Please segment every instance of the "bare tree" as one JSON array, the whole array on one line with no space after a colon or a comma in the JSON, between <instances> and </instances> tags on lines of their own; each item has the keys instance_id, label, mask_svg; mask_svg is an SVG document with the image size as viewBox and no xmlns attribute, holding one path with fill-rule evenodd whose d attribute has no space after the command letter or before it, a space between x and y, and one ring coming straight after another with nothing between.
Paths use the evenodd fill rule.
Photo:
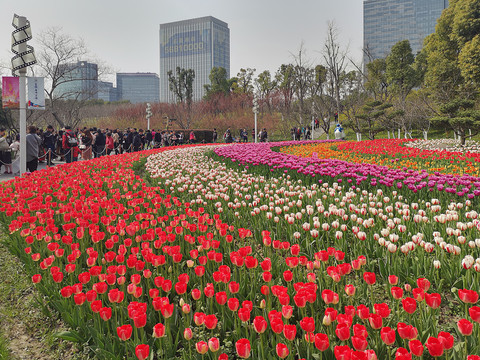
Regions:
<instances>
[{"instance_id":1,"label":"bare tree","mask_svg":"<svg viewBox=\"0 0 480 360\"><path fill-rule=\"evenodd\" d=\"M103 65L97 65L97 70L94 75L86 73L87 76L79 79L78 72L81 65L80 61L87 60L88 52L85 44L82 40L76 39L66 34L62 33L62 29L58 28L48 28L39 34L37 38L36 54L38 63L40 70L38 75L45 77L45 83L46 105L47 111L44 116L51 115L53 119L61 127L68 125L75 126L82 120L80 111L91 99L95 98L98 91L98 77L108 72L107 68ZM89 82L87 87L80 90L80 86L73 86L80 81L84 81Z\"/></svg>"},{"instance_id":2,"label":"bare tree","mask_svg":"<svg viewBox=\"0 0 480 360\"><path fill-rule=\"evenodd\" d=\"M336 105L336 112L340 114L340 103L341 99L340 95L342 84L342 74L345 72L347 64L347 55L348 49L341 49L338 39L338 29L333 21L328 23L327 34L322 53L328 72L328 78L331 96L335 99Z\"/></svg>"}]
</instances>

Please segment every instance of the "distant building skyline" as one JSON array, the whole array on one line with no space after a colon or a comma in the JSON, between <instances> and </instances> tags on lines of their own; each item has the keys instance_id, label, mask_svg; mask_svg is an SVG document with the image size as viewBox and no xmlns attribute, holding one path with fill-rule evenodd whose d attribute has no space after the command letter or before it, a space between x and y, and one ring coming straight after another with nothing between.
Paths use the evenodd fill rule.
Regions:
<instances>
[{"instance_id":1,"label":"distant building skyline","mask_svg":"<svg viewBox=\"0 0 480 360\"><path fill-rule=\"evenodd\" d=\"M434 32L437 21L444 9L448 7L448 0L364 0L364 49L367 50L372 59L385 58L389 53L393 45L402 40L409 40L414 56L423 48L423 42L426 37ZM368 56L364 56L365 62L368 62Z\"/></svg>"},{"instance_id":2,"label":"distant building skyline","mask_svg":"<svg viewBox=\"0 0 480 360\"><path fill-rule=\"evenodd\" d=\"M213 67L222 67L226 69L227 77L230 78L230 31L227 23L211 16L197 18L161 24L159 32L160 36L160 102L175 102L175 95L169 90L168 72L172 71L176 75L176 68L191 69L195 71L195 78L193 84L193 101L201 100L205 93L204 85L210 84L209 75Z\"/></svg>"},{"instance_id":3,"label":"distant building skyline","mask_svg":"<svg viewBox=\"0 0 480 360\"><path fill-rule=\"evenodd\" d=\"M117 92L118 100L127 100L133 103L155 102L159 102L159 76L155 73L117 73L116 78Z\"/></svg>"},{"instance_id":4,"label":"distant building skyline","mask_svg":"<svg viewBox=\"0 0 480 360\"><path fill-rule=\"evenodd\" d=\"M80 61L73 63L65 64L59 67L59 69L61 76L59 80L59 84L55 90L56 96L66 100L76 99L83 100L97 99L98 87L98 65L87 61Z\"/></svg>"}]
</instances>

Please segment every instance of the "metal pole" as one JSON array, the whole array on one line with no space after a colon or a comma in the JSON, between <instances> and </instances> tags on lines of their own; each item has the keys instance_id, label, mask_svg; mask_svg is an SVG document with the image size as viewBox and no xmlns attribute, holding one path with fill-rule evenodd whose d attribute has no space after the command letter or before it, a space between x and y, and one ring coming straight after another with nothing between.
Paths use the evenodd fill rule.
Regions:
<instances>
[{"instance_id":1,"label":"metal pole","mask_svg":"<svg viewBox=\"0 0 480 360\"><path fill-rule=\"evenodd\" d=\"M26 165L27 161L26 152L26 134L27 136L26 127L26 77L27 67L19 69L19 92L20 104L19 108L20 118L19 128L20 140L20 175L26 172ZM20 16L18 20L18 24L19 28L26 26L27 21L26 17ZM27 51L27 42L23 42L18 48L20 53L23 53Z\"/></svg>"}]
</instances>

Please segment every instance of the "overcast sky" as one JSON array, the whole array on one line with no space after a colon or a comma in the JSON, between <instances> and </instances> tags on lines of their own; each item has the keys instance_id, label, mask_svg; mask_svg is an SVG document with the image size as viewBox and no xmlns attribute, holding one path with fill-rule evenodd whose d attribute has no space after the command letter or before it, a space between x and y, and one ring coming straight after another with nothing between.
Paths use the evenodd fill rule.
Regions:
<instances>
[{"instance_id":1,"label":"overcast sky","mask_svg":"<svg viewBox=\"0 0 480 360\"><path fill-rule=\"evenodd\" d=\"M64 33L76 38L83 38L93 58L101 59L117 72L159 72L159 24L211 15L229 24L230 32L231 76L235 76L240 68L256 68L258 73L266 69L273 72L283 63L292 62L292 56L303 41L309 60L319 61L328 21L336 21L342 44L349 47L351 56L358 61L361 57L363 37L362 12L363 0L135 0L18 0L0 0L0 63L8 64L12 55L10 48L11 44L12 21L14 13L28 18L34 35L49 27L61 27ZM3 76L8 74L3 69Z\"/></svg>"}]
</instances>

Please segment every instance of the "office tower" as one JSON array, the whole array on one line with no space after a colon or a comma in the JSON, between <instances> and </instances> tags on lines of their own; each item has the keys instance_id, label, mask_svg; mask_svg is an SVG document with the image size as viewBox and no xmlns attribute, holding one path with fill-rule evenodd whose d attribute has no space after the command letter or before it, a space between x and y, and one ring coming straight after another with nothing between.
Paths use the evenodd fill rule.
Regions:
<instances>
[{"instance_id":1,"label":"office tower","mask_svg":"<svg viewBox=\"0 0 480 360\"><path fill-rule=\"evenodd\" d=\"M160 25L160 101L165 102L175 102L175 95L170 91L167 72L171 71L176 75L176 67L195 70L195 78L193 84L193 100L201 100L205 93L204 85L210 84L209 75L213 67L222 67L226 69L227 77L230 78L230 36L228 24L213 17L209 16L198 18L168 23Z\"/></svg>"},{"instance_id":2,"label":"office tower","mask_svg":"<svg viewBox=\"0 0 480 360\"><path fill-rule=\"evenodd\" d=\"M372 59L385 58L389 53L393 45L402 40L409 39L414 55L418 53L423 47L423 41L427 36L435 31L436 23L442 12L448 5L448 0L364 0L364 49L367 49ZM365 62L368 62L368 56L365 56Z\"/></svg>"},{"instance_id":3,"label":"office tower","mask_svg":"<svg viewBox=\"0 0 480 360\"><path fill-rule=\"evenodd\" d=\"M116 78L117 92L119 100L127 100L132 103L155 102L159 102L159 76L154 73L117 73Z\"/></svg>"},{"instance_id":4,"label":"office tower","mask_svg":"<svg viewBox=\"0 0 480 360\"><path fill-rule=\"evenodd\" d=\"M65 100L84 100L97 99L98 87L98 68L97 64L86 62L88 61L79 61L76 63L71 63L58 66L58 70L61 75L59 79L57 88L54 91L55 97Z\"/></svg>"},{"instance_id":5,"label":"office tower","mask_svg":"<svg viewBox=\"0 0 480 360\"><path fill-rule=\"evenodd\" d=\"M98 93L97 98L106 102L113 102L118 101L118 97L117 90L113 85L113 83L109 82L98 81Z\"/></svg>"}]
</instances>

